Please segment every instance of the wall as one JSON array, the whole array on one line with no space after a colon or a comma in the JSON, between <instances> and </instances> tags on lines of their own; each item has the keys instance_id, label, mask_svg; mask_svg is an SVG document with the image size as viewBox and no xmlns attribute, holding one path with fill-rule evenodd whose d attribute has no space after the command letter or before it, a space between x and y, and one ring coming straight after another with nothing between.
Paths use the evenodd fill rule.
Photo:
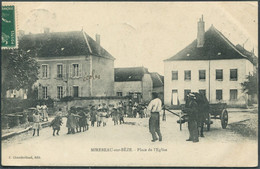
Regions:
<instances>
[{"instance_id":1,"label":"wall","mask_svg":"<svg viewBox=\"0 0 260 169\"><path fill-rule=\"evenodd\" d=\"M117 82L113 83L115 84L115 96L117 92L122 92L123 96L127 96L129 93L130 92L137 92L142 93L142 85L141 81L129 81L125 82Z\"/></svg>"},{"instance_id":2,"label":"wall","mask_svg":"<svg viewBox=\"0 0 260 169\"><path fill-rule=\"evenodd\" d=\"M253 64L248 63L246 59L234 59L232 60L216 60L206 61L180 61L164 62L164 73L165 77L164 98L165 104L170 105L171 103L171 95L173 89L177 89L180 103L183 104L184 102L184 90L189 88L192 92L196 92L200 89L206 89L206 95L208 100L212 103L218 102L216 99L216 89L223 89L223 101L230 105L242 105L247 103L247 95L242 92L240 83L244 81L249 69L251 70L251 66L249 66ZM230 81L230 69L238 69L238 81ZM230 101L230 89L238 89L238 97L237 101ZM223 69L223 81L217 81L215 77L216 69ZM199 70L204 70L202 69L206 70L206 81L199 81ZM191 70L191 81L185 81L184 79L184 70ZM178 70L178 80L172 80L172 70ZM209 64L210 66L210 75L209 72ZM209 83L210 85L210 93L209 90ZM248 70L247 71L247 67L250 67ZM208 81L210 76L210 82Z\"/></svg>"},{"instance_id":3,"label":"wall","mask_svg":"<svg viewBox=\"0 0 260 169\"><path fill-rule=\"evenodd\" d=\"M151 100L152 98L152 94L153 86L152 79L150 74L144 74L143 78L142 79L142 91L143 97L142 97L144 102L147 102Z\"/></svg>"},{"instance_id":4,"label":"wall","mask_svg":"<svg viewBox=\"0 0 260 169\"><path fill-rule=\"evenodd\" d=\"M101 76L99 77L101 78L93 79L93 86L92 93L93 91L93 96L113 96L114 94L114 60L109 59L100 57L96 57L94 56L92 57L93 65L93 70L97 76Z\"/></svg>"},{"instance_id":5,"label":"wall","mask_svg":"<svg viewBox=\"0 0 260 169\"><path fill-rule=\"evenodd\" d=\"M49 66L49 75L46 79L41 77L42 73L42 69L40 67L40 76L38 81L36 83L38 87L39 83L42 86L47 86L48 93L49 97L53 98L57 98L57 86L63 86L63 96L70 96L72 95L71 90L71 86L75 85L79 86L79 96L87 96L89 95L89 91L88 87L89 87L88 81L84 81L82 77L86 74L89 74L89 71L85 65L89 64L87 60L86 61L86 56L69 56L65 57L61 57L55 58L56 57L48 58L38 58L38 61L40 65L44 64L48 64ZM72 64L79 64L79 66L81 70L80 76L74 79L71 75L71 70ZM61 79L57 78L57 64L62 64L63 66L63 78ZM41 87L39 91L39 96L42 97L42 92Z\"/></svg>"},{"instance_id":6,"label":"wall","mask_svg":"<svg viewBox=\"0 0 260 169\"><path fill-rule=\"evenodd\" d=\"M57 86L63 86L63 96L72 96L72 86L79 86L79 97L86 97L91 96L90 82L92 79L92 96L113 96L114 92L114 60L111 60L95 56L92 56L92 75L90 68L91 68L90 63L90 56L68 56L66 57L62 57L42 58L38 58L39 65L45 64L49 64L49 74L48 78L41 78L42 73L40 68L40 77L36 84L37 86L41 85L39 92L39 96L42 97L42 89L41 91L42 86L47 86L48 92L49 97L56 99L57 97ZM79 77L72 77L71 71L72 69L72 64L79 64ZM63 79L57 78L57 64L62 64L64 68L63 71Z\"/></svg>"}]
</instances>

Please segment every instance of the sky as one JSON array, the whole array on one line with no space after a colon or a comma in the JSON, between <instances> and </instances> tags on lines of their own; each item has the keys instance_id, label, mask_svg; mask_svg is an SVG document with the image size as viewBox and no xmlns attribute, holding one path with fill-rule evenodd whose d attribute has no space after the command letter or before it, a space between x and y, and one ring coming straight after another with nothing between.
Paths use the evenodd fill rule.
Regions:
<instances>
[{"instance_id":1,"label":"sky","mask_svg":"<svg viewBox=\"0 0 260 169\"><path fill-rule=\"evenodd\" d=\"M234 44L244 44L245 49L250 51L254 48L255 54L258 55L258 6L257 1L245 2L239 2L11 2L16 6L18 15L17 16L19 30L24 30L26 34L30 32L33 33L42 33L45 27L49 27L51 32L79 31L83 29L88 34L95 40L95 34L100 34L101 38L101 45L111 54L116 58L115 63L115 67L127 67L142 66L147 67L150 72L157 72L164 75L164 67L163 60L172 56L196 39L197 33L197 22L203 14L206 31L212 24L220 31Z\"/></svg>"}]
</instances>

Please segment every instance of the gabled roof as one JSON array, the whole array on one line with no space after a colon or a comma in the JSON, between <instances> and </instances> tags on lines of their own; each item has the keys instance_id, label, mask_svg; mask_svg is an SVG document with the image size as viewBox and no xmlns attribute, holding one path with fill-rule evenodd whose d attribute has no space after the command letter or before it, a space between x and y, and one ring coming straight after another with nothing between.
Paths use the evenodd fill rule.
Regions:
<instances>
[{"instance_id":1,"label":"gabled roof","mask_svg":"<svg viewBox=\"0 0 260 169\"><path fill-rule=\"evenodd\" d=\"M111 59L116 59L110 54L86 33L82 31L72 31L70 32L55 32L36 34L30 34L22 36L19 40L19 48L28 51L28 50L36 52L37 57L50 57L73 56L86 55L90 55L90 54Z\"/></svg>"},{"instance_id":2,"label":"gabled roof","mask_svg":"<svg viewBox=\"0 0 260 169\"><path fill-rule=\"evenodd\" d=\"M249 56L247 56L242 53L219 31L212 25L209 29L209 30L205 32L205 42L203 47L197 47L197 39L196 39L190 44L182 50L175 55L163 61L185 60L210 60L231 59L242 59L244 58L249 60L250 62Z\"/></svg>"},{"instance_id":3,"label":"gabled roof","mask_svg":"<svg viewBox=\"0 0 260 169\"><path fill-rule=\"evenodd\" d=\"M243 47L239 44L237 44L236 47L241 53L248 57L248 61L249 60L255 65L259 64L258 63L258 58L256 57L254 53L248 51Z\"/></svg>"},{"instance_id":4,"label":"gabled roof","mask_svg":"<svg viewBox=\"0 0 260 169\"><path fill-rule=\"evenodd\" d=\"M149 73L147 68L141 67L130 67L126 68L115 68L114 70L114 74L115 82L119 82L132 81L142 81L142 79L144 75L144 74Z\"/></svg>"},{"instance_id":5,"label":"gabled roof","mask_svg":"<svg viewBox=\"0 0 260 169\"><path fill-rule=\"evenodd\" d=\"M153 87L160 87L164 86L164 81L163 76L160 75L156 72L151 72L150 74L152 79L153 85Z\"/></svg>"}]
</instances>

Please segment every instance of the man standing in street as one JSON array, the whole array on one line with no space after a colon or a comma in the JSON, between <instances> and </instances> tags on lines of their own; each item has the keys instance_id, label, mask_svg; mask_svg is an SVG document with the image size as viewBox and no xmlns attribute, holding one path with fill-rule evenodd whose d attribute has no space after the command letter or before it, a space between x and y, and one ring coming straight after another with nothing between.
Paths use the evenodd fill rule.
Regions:
<instances>
[{"instance_id":1,"label":"man standing in street","mask_svg":"<svg viewBox=\"0 0 260 169\"><path fill-rule=\"evenodd\" d=\"M162 136L160 130L160 112L162 108L162 103L160 99L159 100L158 95L157 93L153 93L153 99L149 104L147 108L147 112L150 113L149 126L149 130L152 135L152 140L150 141L154 142L158 140L157 136L158 135L159 139L159 141L162 141ZM155 134L157 133L157 135Z\"/></svg>"},{"instance_id":2,"label":"man standing in street","mask_svg":"<svg viewBox=\"0 0 260 169\"><path fill-rule=\"evenodd\" d=\"M196 101L196 98L194 94L190 93L186 102L187 102L185 106L185 112L187 112L188 116L188 125L189 135L189 139L185 140L188 141L199 142L198 133L198 123L197 125L198 117L198 105Z\"/></svg>"}]
</instances>

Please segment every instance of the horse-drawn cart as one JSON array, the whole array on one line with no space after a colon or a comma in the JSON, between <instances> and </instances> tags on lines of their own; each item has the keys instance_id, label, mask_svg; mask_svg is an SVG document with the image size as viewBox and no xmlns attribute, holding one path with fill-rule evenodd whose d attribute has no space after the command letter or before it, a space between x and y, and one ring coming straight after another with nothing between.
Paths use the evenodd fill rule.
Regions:
<instances>
[{"instance_id":1,"label":"horse-drawn cart","mask_svg":"<svg viewBox=\"0 0 260 169\"><path fill-rule=\"evenodd\" d=\"M228 122L228 111L226 109L226 103L217 103L215 104L209 104L209 113L206 125L207 125L207 130L210 130L210 126L212 123L211 119L220 119L221 121L221 125L223 129L226 129Z\"/></svg>"},{"instance_id":2,"label":"horse-drawn cart","mask_svg":"<svg viewBox=\"0 0 260 169\"><path fill-rule=\"evenodd\" d=\"M198 105L198 115L199 121L203 124L199 124L199 126L202 126L202 131L203 129L204 124L206 125L208 132L210 129L210 127L213 122L211 119L220 119L221 121L221 125L223 129L226 129L228 122L228 112L226 109L226 103L222 103L210 104L205 96L200 94L200 93L193 92L193 93L196 97L196 101ZM179 117L179 120L177 120L177 123L181 124L180 125L180 130L182 130L182 124L188 121L188 115L185 111L185 105L183 105L182 111L179 113L174 112L170 110L164 106L164 111L167 111Z\"/></svg>"}]
</instances>

